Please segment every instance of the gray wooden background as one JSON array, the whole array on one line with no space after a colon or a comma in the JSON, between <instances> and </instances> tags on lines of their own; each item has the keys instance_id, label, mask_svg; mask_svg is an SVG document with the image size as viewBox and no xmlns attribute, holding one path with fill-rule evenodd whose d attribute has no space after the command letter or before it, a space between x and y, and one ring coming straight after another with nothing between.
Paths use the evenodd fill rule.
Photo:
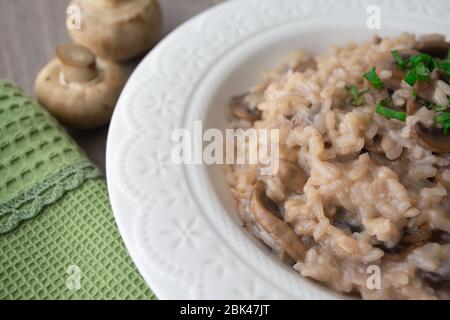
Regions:
<instances>
[{"instance_id":1,"label":"gray wooden background","mask_svg":"<svg viewBox=\"0 0 450 320\"><path fill-rule=\"evenodd\" d=\"M39 71L53 56L53 50L57 44L69 41L65 28L66 16L66 10L69 0L0 0L0 78L11 80L19 85L30 95L34 96L33 89L35 77ZM164 15L164 31L162 36L166 35L183 22L198 13L224 0L160 0ZM70 132L71 134L97 165L104 170L105 166L105 154L107 133L108 127L82 132ZM136 66L139 61L131 61L124 66L130 71Z\"/></svg>"}]
</instances>

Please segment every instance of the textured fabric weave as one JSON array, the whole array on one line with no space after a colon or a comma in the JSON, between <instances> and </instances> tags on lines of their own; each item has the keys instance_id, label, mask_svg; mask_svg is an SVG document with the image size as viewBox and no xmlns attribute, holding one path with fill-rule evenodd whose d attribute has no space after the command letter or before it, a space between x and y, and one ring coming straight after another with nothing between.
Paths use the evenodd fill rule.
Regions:
<instances>
[{"instance_id":1,"label":"textured fabric weave","mask_svg":"<svg viewBox=\"0 0 450 320\"><path fill-rule=\"evenodd\" d=\"M88 181L80 188L67 194L59 201L43 211L40 215L20 226L16 231L0 236L1 265L0 270L0 299L150 299L154 297L135 269L124 247L114 221L108 201L106 186L103 179ZM73 272L80 270L80 289L76 290L73 280L77 275Z\"/></svg>"},{"instance_id":2,"label":"textured fabric weave","mask_svg":"<svg viewBox=\"0 0 450 320\"><path fill-rule=\"evenodd\" d=\"M121 240L110 207L104 178L99 177L98 170L88 161L83 153L66 133L46 111L23 94L19 89L4 81L0 81L0 233L2 225L4 233L0 235L0 299L155 299L153 295L137 272Z\"/></svg>"}]
</instances>

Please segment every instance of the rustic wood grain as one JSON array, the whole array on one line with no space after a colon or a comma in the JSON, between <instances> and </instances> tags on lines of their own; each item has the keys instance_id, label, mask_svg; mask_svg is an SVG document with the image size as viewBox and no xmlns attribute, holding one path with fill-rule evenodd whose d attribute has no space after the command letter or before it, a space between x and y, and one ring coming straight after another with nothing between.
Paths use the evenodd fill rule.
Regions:
<instances>
[{"instance_id":1,"label":"rustic wood grain","mask_svg":"<svg viewBox=\"0 0 450 320\"><path fill-rule=\"evenodd\" d=\"M65 28L67 0L0 0L0 78L11 80L23 88L29 95L34 96L33 89L35 77L39 71L53 56L53 50L57 44L69 41ZM163 37L183 22L198 13L224 0L160 0L164 15L164 26ZM101 168L105 170L105 158L107 127L83 132L69 132L87 153L90 158ZM132 71L139 61L133 61L123 65L128 71Z\"/></svg>"}]
</instances>

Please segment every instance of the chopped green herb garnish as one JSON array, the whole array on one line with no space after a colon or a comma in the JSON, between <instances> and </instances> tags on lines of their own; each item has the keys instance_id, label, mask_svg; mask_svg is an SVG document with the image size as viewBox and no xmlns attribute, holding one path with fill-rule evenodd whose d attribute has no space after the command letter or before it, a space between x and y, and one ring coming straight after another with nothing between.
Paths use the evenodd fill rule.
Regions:
<instances>
[{"instance_id":1,"label":"chopped green herb garnish","mask_svg":"<svg viewBox=\"0 0 450 320\"><path fill-rule=\"evenodd\" d=\"M384 86L383 82L382 81L378 75L377 75L375 67L368 72L364 74L364 78L366 78L371 84L374 88L378 89L382 89Z\"/></svg>"},{"instance_id":2,"label":"chopped green herb garnish","mask_svg":"<svg viewBox=\"0 0 450 320\"><path fill-rule=\"evenodd\" d=\"M442 61L439 63L439 68L447 73L447 74L450 78L450 57L448 60Z\"/></svg>"},{"instance_id":3,"label":"chopped green herb garnish","mask_svg":"<svg viewBox=\"0 0 450 320\"><path fill-rule=\"evenodd\" d=\"M407 61L404 60L401 56L398 50L392 50L391 53L393 57L400 68L405 69L407 66Z\"/></svg>"},{"instance_id":4,"label":"chopped green herb garnish","mask_svg":"<svg viewBox=\"0 0 450 320\"><path fill-rule=\"evenodd\" d=\"M417 77L414 71L413 70L409 70L406 75L405 78L405 82L409 84L410 86L414 86L417 81Z\"/></svg>"},{"instance_id":5,"label":"chopped green herb garnish","mask_svg":"<svg viewBox=\"0 0 450 320\"><path fill-rule=\"evenodd\" d=\"M422 98L418 96L416 96L415 99L417 102L419 104L426 107L427 109L432 110L438 112L442 112L447 110L449 106L445 106L433 103ZM413 91L414 93L414 88Z\"/></svg>"},{"instance_id":6,"label":"chopped green herb garnish","mask_svg":"<svg viewBox=\"0 0 450 320\"><path fill-rule=\"evenodd\" d=\"M442 124L445 135L446 133L447 135L450 128L450 112L443 112L438 114L437 114L434 119L436 123L441 124Z\"/></svg>"},{"instance_id":7,"label":"chopped green herb garnish","mask_svg":"<svg viewBox=\"0 0 450 320\"><path fill-rule=\"evenodd\" d=\"M450 112L442 112L435 116L435 122L439 123L443 123L449 121L450 121Z\"/></svg>"},{"instance_id":8,"label":"chopped green herb garnish","mask_svg":"<svg viewBox=\"0 0 450 320\"><path fill-rule=\"evenodd\" d=\"M448 108L448 106L438 105L440 104L435 104L431 103L431 104L428 108L431 110L438 112L442 112L447 110Z\"/></svg>"},{"instance_id":9,"label":"chopped green herb garnish","mask_svg":"<svg viewBox=\"0 0 450 320\"><path fill-rule=\"evenodd\" d=\"M404 112L400 112L387 107L388 105L392 105L392 101L389 99L383 99L377 104L376 111L379 114L387 118L399 120L404 122L406 119L406 113Z\"/></svg>"},{"instance_id":10,"label":"chopped green herb garnish","mask_svg":"<svg viewBox=\"0 0 450 320\"><path fill-rule=\"evenodd\" d=\"M352 85L350 85L345 88L349 91L350 96L351 94L350 104L354 106L360 106L364 105L365 101L364 96L365 93L369 92L369 89L361 90L359 90L356 86Z\"/></svg>"},{"instance_id":11,"label":"chopped green herb garnish","mask_svg":"<svg viewBox=\"0 0 450 320\"><path fill-rule=\"evenodd\" d=\"M443 128L445 134L448 134L448 132L450 128L450 121L448 121L444 123Z\"/></svg>"},{"instance_id":12,"label":"chopped green herb garnish","mask_svg":"<svg viewBox=\"0 0 450 320\"><path fill-rule=\"evenodd\" d=\"M414 56L410 58L410 64L412 67L416 67L420 65L424 65L430 72L437 68L438 66L438 62L434 58L427 54L421 53L421 54Z\"/></svg>"},{"instance_id":13,"label":"chopped green herb garnish","mask_svg":"<svg viewBox=\"0 0 450 320\"><path fill-rule=\"evenodd\" d=\"M405 78L405 80L409 85L413 86L418 81L425 81L429 80L432 72L437 68L441 67L441 64L439 62L429 55L424 53L413 56L406 60L402 59L398 51L394 50L392 54L399 67L407 71Z\"/></svg>"},{"instance_id":14,"label":"chopped green herb garnish","mask_svg":"<svg viewBox=\"0 0 450 320\"><path fill-rule=\"evenodd\" d=\"M413 88L412 92L412 96L415 101L417 98L417 93L416 88Z\"/></svg>"},{"instance_id":15,"label":"chopped green herb garnish","mask_svg":"<svg viewBox=\"0 0 450 320\"><path fill-rule=\"evenodd\" d=\"M430 74L430 70L424 65L426 64L420 63L422 64L418 64L415 68L415 73L417 77L417 79L421 81L425 81L429 79Z\"/></svg>"}]
</instances>

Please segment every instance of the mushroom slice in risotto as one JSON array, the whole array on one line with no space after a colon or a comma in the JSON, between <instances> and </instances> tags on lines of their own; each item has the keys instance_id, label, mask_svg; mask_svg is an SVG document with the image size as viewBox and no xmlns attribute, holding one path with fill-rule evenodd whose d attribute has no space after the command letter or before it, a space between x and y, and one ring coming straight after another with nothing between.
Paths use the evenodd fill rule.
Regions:
<instances>
[{"instance_id":1,"label":"mushroom slice in risotto","mask_svg":"<svg viewBox=\"0 0 450 320\"><path fill-rule=\"evenodd\" d=\"M261 112L257 109L255 105L252 106L250 102L251 97L252 96L248 93L238 96L232 98L230 104L230 111L234 117L241 120L245 120L250 122L254 122L261 119Z\"/></svg>"},{"instance_id":2,"label":"mushroom slice in risotto","mask_svg":"<svg viewBox=\"0 0 450 320\"><path fill-rule=\"evenodd\" d=\"M278 174L282 183L287 191L290 192L300 194L303 192L303 188L305 184L308 179L308 177L302 168L297 164L293 162L285 160L281 160L279 163L279 167Z\"/></svg>"},{"instance_id":3,"label":"mushroom slice in risotto","mask_svg":"<svg viewBox=\"0 0 450 320\"><path fill-rule=\"evenodd\" d=\"M270 199L266 196L266 187L264 181L258 180L255 185L252 194L250 207L253 219L264 231L268 233L271 237L290 257L296 261L300 261L304 257L305 251L304 247L299 238L288 224L279 218L280 214L277 205Z\"/></svg>"},{"instance_id":4,"label":"mushroom slice in risotto","mask_svg":"<svg viewBox=\"0 0 450 320\"><path fill-rule=\"evenodd\" d=\"M414 125L413 130L414 137L415 137L418 144L424 148L437 153L450 153L450 135L446 134L441 130L434 128L429 129L425 127L422 123L419 122Z\"/></svg>"},{"instance_id":5,"label":"mushroom slice in risotto","mask_svg":"<svg viewBox=\"0 0 450 320\"><path fill-rule=\"evenodd\" d=\"M445 58L447 55L450 48L450 43L446 41L445 36L440 34L427 34L429 35L424 35L419 38L415 46L415 49L421 52L429 54L431 56L439 58Z\"/></svg>"}]
</instances>

